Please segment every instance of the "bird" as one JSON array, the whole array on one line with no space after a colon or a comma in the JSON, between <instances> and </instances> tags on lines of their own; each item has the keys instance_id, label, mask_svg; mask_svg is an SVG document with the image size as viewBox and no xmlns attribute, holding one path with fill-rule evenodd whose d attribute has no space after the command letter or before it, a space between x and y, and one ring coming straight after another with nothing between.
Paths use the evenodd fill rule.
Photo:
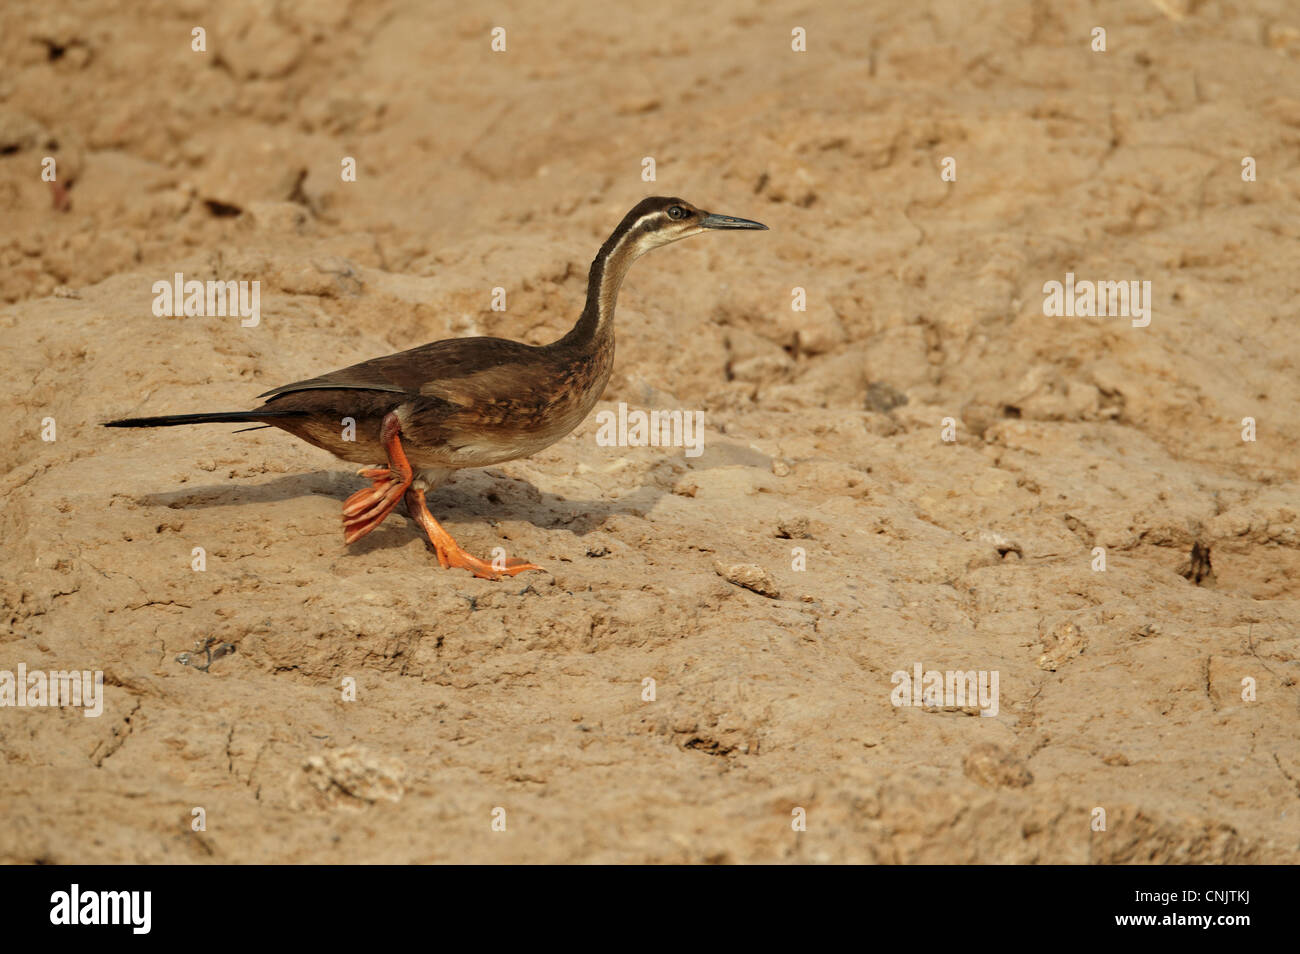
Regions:
<instances>
[{"instance_id":1,"label":"bird","mask_svg":"<svg viewBox=\"0 0 1300 954\"><path fill-rule=\"evenodd\" d=\"M520 559L486 562L463 550L429 511L425 495L459 469L490 466L537 453L576 429L599 400L612 372L615 347L614 318L619 289L632 263L648 251L706 231L767 230L767 226L748 219L709 213L677 197L651 196L634 205L602 245L590 266L585 304L574 326L555 342L536 346L502 338L481 336L440 340L263 392L261 406L251 410L127 418L103 422L107 428L144 428L206 423L248 423L277 428L350 462L366 464L357 473L371 483L346 499L342 511L345 547L373 532L404 498L409 515L427 535L442 568L464 568L480 579L497 580L542 567ZM354 421L354 434L345 433L344 419Z\"/></svg>"}]
</instances>

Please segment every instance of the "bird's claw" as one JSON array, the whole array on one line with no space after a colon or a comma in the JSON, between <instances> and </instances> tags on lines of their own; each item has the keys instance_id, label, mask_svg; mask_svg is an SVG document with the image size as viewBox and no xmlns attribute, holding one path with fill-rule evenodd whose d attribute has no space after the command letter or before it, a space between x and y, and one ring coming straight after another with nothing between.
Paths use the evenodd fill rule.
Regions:
<instances>
[{"instance_id":1,"label":"bird's claw","mask_svg":"<svg viewBox=\"0 0 1300 954\"><path fill-rule=\"evenodd\" d=\"M367 534L377 527L396 506L409 486L409 482L388 468L372 468L359 471L361 475L366 476L373 481L373 486L360 489L345 501L342 512L345 545L349 545Z\"/></svg>"},{"instance_id":2,"label":"bird's claw","mask_svg":"<svg viewBox=\"0 0 1300 954\"><path fill-rule=\"evenodd\" d=\"M504 566L498 566L494 563L487 562L473 556L464 550L435 546L439 563L444 568L463 568L469 570L476 578L499 581L503 575L512 577L527 570L543 570L540 566L518 559L508 559Z\"/></svg>"}]
</instances>

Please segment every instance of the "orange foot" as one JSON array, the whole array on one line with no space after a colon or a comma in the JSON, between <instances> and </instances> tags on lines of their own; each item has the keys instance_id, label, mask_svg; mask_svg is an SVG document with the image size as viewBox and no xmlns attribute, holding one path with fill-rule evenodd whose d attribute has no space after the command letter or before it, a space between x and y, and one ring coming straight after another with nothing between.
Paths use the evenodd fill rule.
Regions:
<instances>
[{"instance_id":1,"label":"orange foot","mask_svg":"<svg viewBox=\"0 0 1300 954\"><path fill-rule=\"evenodd\" d=\"M474 557L462 549L450 535L436 520L428 509L425 500L425 490L413 488L407 490L405 494L408 509L412 517L426 533L435 549L441 566L445 568L464 568L470 570L476 578L500 581L503 575L512 576L528 570L542 570L540 566L520 560L508 560L503 568Z\"/></svg>"},{"instance_id":2,"label":"orange foot","mask_svg":"<svg viewBox=\"0 0 1300 954\"><path fill-rule=\"evenodd\" d=\"M346 545L356 542L377 527L395 507L413 481L413 472L402 448L400 440L400 423L394 413L389 413L384 419L381 430L381 437L389 456L389 467L363 468L357 473L373 481L373 486L357 491L345 501L342 512Z\"/></svg>"}]
</instances>

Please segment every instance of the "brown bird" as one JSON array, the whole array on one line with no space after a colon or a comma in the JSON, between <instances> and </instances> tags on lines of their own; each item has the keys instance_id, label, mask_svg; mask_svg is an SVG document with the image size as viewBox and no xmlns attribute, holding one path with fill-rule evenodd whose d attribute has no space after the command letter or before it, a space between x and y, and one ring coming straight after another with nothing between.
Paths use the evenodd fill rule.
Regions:
<instances>
[{"instance_id":1,"label":"brown bird","mask_svg":"<svg viewBox=\"0 0 1300 954\"><path fill-rule=\"evenodd\" d=\"M480 578L494 579L541 567L516 559L498 567L466 553L428 511L424 495L459 468L488 466L534 454L571 432L588 414L602 394L612 370L615 344L614 311L620 286L632 262L647 251L708 230L768 228L758 222L706 212L679 198L649 197L635 205L601 247L590 268L585 308L573 328L557 341L541 347L489 336L437 341L264 392L265 404L253 410L132 418L105 422L107 427L153 427L216 422L251 422L284 430L349 462L364 463L387 459L387 466L373 464L357 472L373 484L351 495L343 505L345 544L353 543L377 527L404 497L410 514L428 535L442 567L464 567ZM355 420L355 440L344 440L344 418Z\"/></svg>"}]
</instances>

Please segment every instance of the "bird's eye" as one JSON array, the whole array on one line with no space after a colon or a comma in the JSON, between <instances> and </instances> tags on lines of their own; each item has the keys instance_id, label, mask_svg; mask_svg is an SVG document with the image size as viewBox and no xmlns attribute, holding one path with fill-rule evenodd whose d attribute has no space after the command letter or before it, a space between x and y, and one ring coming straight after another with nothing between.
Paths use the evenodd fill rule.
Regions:
<instances>
[{"instance_id":1,"label":"bird's eye","mask_svg":"<svg viewBox=\"0 0 1300 954\"><path fill-rule=\"evenodd\" d=\"M684 208L674 205L667 210L670 218L677 220L685 218L688 214Z\"/></svg>"}]
</instances>

